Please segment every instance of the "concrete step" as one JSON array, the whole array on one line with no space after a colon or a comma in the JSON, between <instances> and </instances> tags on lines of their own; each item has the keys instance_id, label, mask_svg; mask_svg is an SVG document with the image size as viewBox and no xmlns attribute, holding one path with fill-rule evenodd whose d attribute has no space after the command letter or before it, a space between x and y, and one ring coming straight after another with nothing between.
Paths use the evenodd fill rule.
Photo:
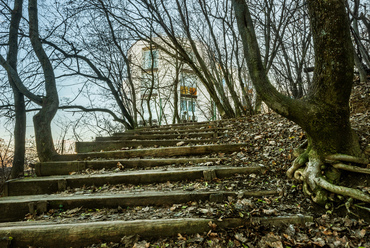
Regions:
<instances>
[{"instance_id":1,"label":"concrete step","mask_svg":"<svg viewBox=\"0 0 370 248\"><path fill-rule=\"evenodd\" d=\"M196 128L187 129L181 130L182 129L177 129L157 130L159 129L151 130L133 130L129 132L126 132L114 133L113 136L119 136L132 135L136 135L159 134L163 135L172 134L182 134L193 133L212 132L221 133L228 129L226 128L219 128L200 127Z\"/></svg>"},{"instance_id":2,"label":"concrete step","mask_svg":"<svg viewBox=\"0 0 370 248\"><path fill-rule=\"evenodd\" d=\"M167 158L145 159L124 159L102 160L95 160L73 161L60 161L48 162L36 163L35 167L35 171L37 176L64 175L68 175L72 172L81 172L87 169L95 170L110 169L117 168L117 165L121 165L125 168L145 168L158 166L175 165L179 165L188 163L195 164L206 163L208 162L212 164L218 161L222 162L224 159L214 158L209 158Z\"/></svg>"},{"instance_id":3,"label":"concrete step","mask_svg":"<svg viewBox=\"0 0 370 248\"><path fill-rule=\"evenodd\" d=\"M152 128L173 127L171 128L176 127L196 126L215 125L229 123L233 122L242 121L247 118L240 117L238 118L232 118L216 120L212 121L194 122L188 122L173 124L163 125L159 126L147 127L141 127L144 128Z\"/></svg>"},{"instance_id":4,"label":"concrete step","mask_svg":"<svg viewBox=\"0 0 370 248\"><path fill-rule=\"evenodd\" d=\"M63 195L59 194L55 195L38 195L0 197L0 221L5 222L22 220L27 213L43 213L53 209L60 209L67 210L81 207L90 209L111 208L116 208L120 207L124 208L136 206L159 206L186 203L192 201L201 201L222 202L230 196L237 197L248 197L252 196L257 197L272 195L277 195L281 192L277 190L253 191L221 191L216 191L151 191L131 192L125 193L119 192L115 193L94 193L82 195L78 194Z\"/></svg>"},{"instance_id":5,"label":"concrete step","mask_svg":"<svg viewBox=\"0 0 370 248\"><path fill-rule=\"evenodd\" d=\"M290 216L266 217L254 217L246 219L233 218L220 220L207 218L189 218L171 219L149 220L121 221L106 221L102 222L65 224L25 222L19 223L5 223L0 228L0 246L3 247L67 247L82 247L103 241L109 241L119 243L124 236L133 236L138 235L142 238L174 237L180 233L184 235L188 234L205 233L212 231L217 232L229 228L234 228L242 226L249 226L258 223L263 226L272 225L276 226L286 224L303 224L314 221L311 216L295 215Z\"/></svg>"},{"instance_id":6,"label":"concrete step","mask_svg":"<svg viewBox=\"0 0 370 248\"><path fill-rule=\"evenodd\" d=\"M180 139L175 139L171 140L121 140L105 141L83 142L75 142L75 150L77 153L81 153L98 151L102 151L120 150L123 148L131 147L136 148L140 146L143 147L149 147L160 146L164 147L171 146L176 146L180 141L182 145L195 144L199 144L212 143L217 141L217 139L186 139L188 140Z\"/></svg>"},{"instance_id":7,"label":"concrete step","mask_svg":"<svg viewBox=\"0 0 370 248\"><path fill-rule=\"evenodd\" d=\"M220 125L222 124L211 122L201 122L203 123L193 124L185 124L177 125L179 124L171 125L165 125L149 127L140 127L136 129L132 130L126 130L125 132L145 131L167 130L182 130L198 128L216 128L223 125Z\"/></svg>"},{"instance_id":8,"label":"concrete step","mask_svg":"<svg viewBox=\"0 0 370 248\"><path fill-rule=\"evenodd\" d=\"M136 135L134 134L130 135L118 136L100 137L96 137L95 141L102 141L123 140L160 140L181 139L187 139L202 138L206 139L215 138L219 135L215 132L199 132L198 133L194 133L172 134L146 134Z\"/></svg>"},{"instance_id":9,"label":"concrete step","mask_svg":"<svg viewBox=\"0 0 370 248\"><path fill-rule=\"evenodd\" d=\"M4 188L4 196L36 195L39 194L50 194L65 190L68 188L81 188L84 186L94 186L98 187L107 184L111 185L120 184L131 184L135 185L144 184L161 183L169 181L180 181L201 179L210 180L214 178L221 178L230 177L236 174L243 174L256 173L260 172L263 168L259 166L247 167L212 166L203 166L201 167L197 167L170 169L165 171L161 170L128 171L124 172L105 174L72 175L64 176L57 176L30 178L11 180L6 182Z\"/></svg>"},{"instance_id":10,"label":"concrete step","mask_svg":"<svg viewBox=\"0 0 370 248\"><path fill-rule=\"evenodd\" d=\"M202 155L221 152L224 153L230 153L238 151L249 145L242 143L238 144L231 144L209 145L186 146L180 147L152 148L148 149L140 149L126 150L116 151L94 152L74 154L57 155L53 157L53 161L64 161L83 160L87 160L96 158L107 159L137 158L142 157L164 157L187 156L191 156Z\"/></svg>"}]
</instances>

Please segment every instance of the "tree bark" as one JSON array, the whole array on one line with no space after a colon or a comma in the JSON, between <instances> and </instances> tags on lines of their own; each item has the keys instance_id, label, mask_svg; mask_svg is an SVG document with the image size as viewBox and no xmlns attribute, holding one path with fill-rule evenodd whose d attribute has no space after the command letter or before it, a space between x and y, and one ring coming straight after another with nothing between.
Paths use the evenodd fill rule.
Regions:
<instances>
[{"instance_id":1,"label":"tree bark","mask_svg":"<svg viewBox=\"0 0 370 248\"><path fill-rule=\"evenodd\" d=\"M178 54L175 55L177 55L175 59L175 68L176 72L175 73L175 77L173 85L174 107L173 105L173 109L174 109L173 115L172 124L180 123L181 122L179 114L178 101L179 103L179 93L178 89L179 83L180 69L181 63L178 57Z\"/></svg>"},{"instance_id":2,"label":"tree bark","mask_svg":"<svg viewBox=\"0 0 370 248\"><path fill-rule=\"evenodd\" d=\"M51 63L43 48L39 38L38 23L38 19L37 0L29 0L29 28L31 44L38 59L41 64L44 73L46 96L42 100L42 108L33 118L37 150L40 161L47 161L52 160L53 156L57 155L54 146L51 128L51 122L55 115L58 109L59 102L54 73Z\"/></svg>"},{"instance_id":3,"label":"tree bark","mask_svg":"<svg viewBox=\"0 0 370 248\"><path fill-rule=\"evenodd\" d=\"M351 128L349 120L349 99L353 83L353 68L354 64L353 55L353 47L350 34L348 17L345 8L345 3L341 0L327 2L323 1L314 1L310 0L308 4L314 43L315 57L315 65L313 81L309 94L309 100L312 106L310 109L309 120L305 118L301 118L301 125L312 139L313 146L320 155L335 153L345 153L351 155L358 156L361 152L357 138Z\"/></svg>"},{"instance_id":4,"label":"tree bark","mask_svg":"<svg viewBox=\"0 0 370 248\"><path fill-rule=\"evenodd\" d=\"M13 79L9 73L8 75L8 79L13 91L14 96L15 114L14 141L14 154L11 175L12 178L22 177L24 174L25 146L26 124L26 111L25 107L24 96L17 87ZM10 66L17 72L18 41L18 33L19 25L22 15L22 10L23 0L16 0L14 3L14 8L12 12L10 25L9 36L9 51L7 56L7 60Z\"/></svg>"}]
</instances>

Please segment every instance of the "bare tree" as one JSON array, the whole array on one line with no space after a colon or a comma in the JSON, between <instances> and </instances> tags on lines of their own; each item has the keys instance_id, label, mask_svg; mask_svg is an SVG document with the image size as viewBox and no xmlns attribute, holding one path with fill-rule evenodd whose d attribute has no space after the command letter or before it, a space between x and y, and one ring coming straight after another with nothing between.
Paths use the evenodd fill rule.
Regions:
<instances>
[{"instance_id":1,"label":"bare tree","mask_svg":"<svg viewBox=\"0 0 370 248\"><path fill-rule=\"evenodd\" d=\"M348 4L348 8L352 18L351 19L352 24L351 29L354 40L354 44L355 48L354 58L355 64L358 70L361 82L366 82L367 78L367 74L370 73L370 55L369 51L370 45L370 17L365 15L367 6L366 4L361 4L359 0L353 0L353 9Z\"/></svg>"},{"instance_id":2,"label":"bare tree","mask_svg":"<svg viewBox=\"0 0 370 248\"><path fill-rule=\"evenodd\" d=\"M41 41L56 51L59 55L58 60L65 73L62 77L77 77L82 78L103 92L105 92L103 98L111 98L115 102L114 106L114 110L108 105L93 106L89 109L101 109L105 108L117 113L115 120L123 124L126 129L133 129L136 125L135 121L137 113L135 103L135 95L130 92L126 92L122 86L124 82L128 83L131 91L133 86L129 76L131 72L128 61L127 52L128 41L125 37L125 32L117 28L107 14L107 7L102 2L88 1L81 1L70 7L67 5L58 7L61 9L61 25L55 28L54 34ZM106 99L104 103L112 103ZM83 108L88 109L87 105Z\"/></svg>"},{"instance_id":3,"label":"bare tree","mask_svg":"<svg viewBox=\"0 0 370 248\"><path fill-rule=\"evenodd\" d=\"M315 67L313 81L308 94L305 99L292 99L278 92L270 82L261 58L260 51L250 12L248 6L244 0L233 0L234 8L237 17L239 31L243 41L244 49L244 55L247 60L251 78L258 93L270 108L301 126L308 136L308 145L305 151L294 161L293 165L288 171L288 176L292 176L297 170L308 162L304 170L299 172L296 176L301 175L305 185L306 192L311 195L316 202L324 205L327 201L327 191L347 196L364 201L370 202L370 196L358 190L336 185L340 176L340 171L331 166L322 169L326 159L347 161L368 164L367 160L361 157L362 153L356 134L351 128L349 120L349 98L353 81L353 49L349 27L349 21L345 6L345 1L340 0L326 1L313 0L307 1L315 52Z\"/></svg>"},{"instance_id":4,"label":"bare tree","mask_svg":"<svg viewBox=\"0 0 370 248\"><path fill-rule=\"evenodd\" d=\"M18 90L20 92L26 96L35 103L41 106L41 110L33 117L35 132L37 150L40 161L45 161L52 160L56 153L53 142L51 128L51 122L58 108L59 103L55 80L54 70L51 64L48 56L42 46L40 39L38 19L38 15L37 0L29 0L28 4L29 24L28 22L29 30L29 38L33 51L36 56L42 70L42 74L45 81L44 85L45 87L45 95L41 96L34 94L31 90L26 87L23 81L20 77L14 65L11 64L0 55L0 63L6 70L9 76L13 80L14 84ZM17 56L18 54L13 53L12 56Z\"/></svg>"}]
</instances>

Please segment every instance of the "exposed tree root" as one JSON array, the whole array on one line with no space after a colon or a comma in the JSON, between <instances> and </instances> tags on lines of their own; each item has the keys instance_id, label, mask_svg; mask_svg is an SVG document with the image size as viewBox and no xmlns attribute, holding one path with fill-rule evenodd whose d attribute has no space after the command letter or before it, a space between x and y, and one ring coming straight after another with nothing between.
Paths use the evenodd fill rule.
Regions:
<instances>
[{"instance_id":1,"label":"exposed tree root","mask_svg":"<svg viewBox=\"0 0 370 248\"><path fill-rule=\"evenodd\" d=\"M329 192L339 195L345 196L365 202L370 204L370 195L360 190L342 186L339 186L335 184L339 179L341 170L351 171L361 173L370 174L370 169L353 166L340 163L336 163L332 164L332 167L326 167L323 162L322 158L317 154L315 150L308 146L307 150L298 156L287 172L287 177L292 178L293 174L295 179L303 181L304 185L303 189L306 194L312 197L313 201L321 205L325 205L329 199L328 194ZM369 161L363 158L356 157L343 154L333 154L325 158L325 160L334 161L341 161L362 164L367 164ZM304 169L299 167L306 165Z\"/></svg>"},{"instance_id":2,"label":"exposed tree root","mask_svg":"<svg viewBox=\"0 0 370 248\"><path fill-rule=\"evenodd\" d=\"M326 160L333 161L340 161L352 163L364 164L365 165L369 164L369 160L368 160L365 158L356 157L344 154L333 154L326 157Z\"/></svg>"},{"instance_id":3,"label":"exposed tree root","mask_svg":"<svg viewBox=\"0 0 370 248\"><path fill-rule=\"evenodd\" d=\"M292 166L288 169L286 173L289 178L292 178L295 171L306 164L307 161L308 163L308 154L305 152L297 157L293 162Z\"/></svg>"},{"instance_id":4,"label":"exposed tree root","mask_svg":"<svg viewBox=\"0 0 370 248\"><path fill-rule=\"evenodd\" d=\"M309 153L311 149L312 148L308 145L307 149L296 158L293 162L292 166L288 169L286 173L289 178L292 178L296 170L305 165L309 160ZM305 141L300 147L300 148L307 145L308 144L308 140L307 143Z\"/></svg>"},{"instance_id":5,"label":"exposed tree root","mask_svg":"<svg viewBox=\"0 0 370 248\"><path fill-rule=\"evenodd\" d=\"M308 186L306 182L303 182L303 191L306 195L311 196L312 196L312 192L310 191Z\"/></svg>"},{"instance_id":6,"label":"exposed tree root","mask_svg":"<svg viewBox=\"0 0 370 248\"><path fill-rule=\"evenodd\" d=\"M331 192L338 194L347 196L361 201L370 203L370 195L362 192L362 191L355 189L342 186L338 186L330 183L321 177L318 178L316 178L315 182L316 180L317 185Z\"/></svg>"},{"instance_id":7,"label":"exposed tree root","mask_svg":"<svg viewBox=\"0 0 370 248\"><path fill-rule=\"evenodd\" d=\"M332 164L332 165L334 168L344 170L353 172L366 174L370 174L370 169L366 168L365 168L354 166L349 165L345 164L340 163L336 164Z\"/></svg>"},{"instance_id":8,"label":"exposed tree root","mask_svg":"<svg viewBox=\"0 0 370 248\"><path fill-rule=\"evenodd\" d=\"M318 190L317 187L316 179L321 177L321 167L322 163L319 157L315 151L313 150L312 150L309 155L309 162L308 162L304 173L304 177L306 182L310 187L313 192L314 190L314 192Z\"/></svg>"},{"instance_id":9,"label":"exposed tree root","mask_svg":"<svg viewBox=\"0 0 370 248\"><path fill-rule=\"evenodd\" d=\"M294 173L294 178L301 181L304 181L304 168L301 168L297 169Z\"/></svg>"},{"instance_id":10,"label":"exposed tree root","mask_svg":"<svg viewBox=\"0 0 370 248\"><path fill-rule=\"evenodd\" d=\"M328 202L328 192L322 189L318 189L315 193L316 194L312 194L311 197L313 201L314 202L322 206L326 206Z\"/></svg>"}]
</instances>

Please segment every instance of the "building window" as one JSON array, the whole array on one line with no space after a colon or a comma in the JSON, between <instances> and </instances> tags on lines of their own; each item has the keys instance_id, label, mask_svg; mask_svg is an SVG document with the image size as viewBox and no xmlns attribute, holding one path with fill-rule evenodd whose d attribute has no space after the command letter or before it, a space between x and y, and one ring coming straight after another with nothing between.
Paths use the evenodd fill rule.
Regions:
<instances>
[{"instance_id":1,"label":"building window","mask_svg":"<svg viewBox=\"0 0 370 248\"><path fill-rule=\"evenodd\" d=\"M158 51L156 50L146 50L144 51L143 52L143 69L147 70L152 68L154 69L158 68Z\"/></svg>"},{"instance_id":2,"label":"building window","mask_svg":"<svg viewBox=\"0 0 370 248\"><path fill-rule=\"evenodd\" d=\"M187 100L184 98L181 99L181 104L180 109L181 107L181 112L187 112Z\"/></svg>"},{"instance_id":3,"label":"building window","mask_svg":"<svg viewBox=\"0 0 370 248\"><path fill-rule=\"evenodd\" d=\"M189 113L194 114L195 114L196 107L194 99L193 101L188 101L188 109Z\"/></svg>"},{"instance_id":4,"label":"building window","mask_svg":"<svg viewBox=\"0 0 370 248\"><path fill-rule=\"evenodd\" d=\"M181 97L181 101L180 108L181 117L182 121L197 121L196 104L196 100L195 98Z\"/></svg>"},{"instance_id":5,"label":"building window","mask_svg":"<svg viewBox=\"0 0 370 248\"><path fill-rule=\"evenodd\" d=\"M185 73L183 73L181 78L180 91L181 95L184 95L196 97L197 95L197 84L196 77L193 75Z\"/></svg>"}]
</instances>

